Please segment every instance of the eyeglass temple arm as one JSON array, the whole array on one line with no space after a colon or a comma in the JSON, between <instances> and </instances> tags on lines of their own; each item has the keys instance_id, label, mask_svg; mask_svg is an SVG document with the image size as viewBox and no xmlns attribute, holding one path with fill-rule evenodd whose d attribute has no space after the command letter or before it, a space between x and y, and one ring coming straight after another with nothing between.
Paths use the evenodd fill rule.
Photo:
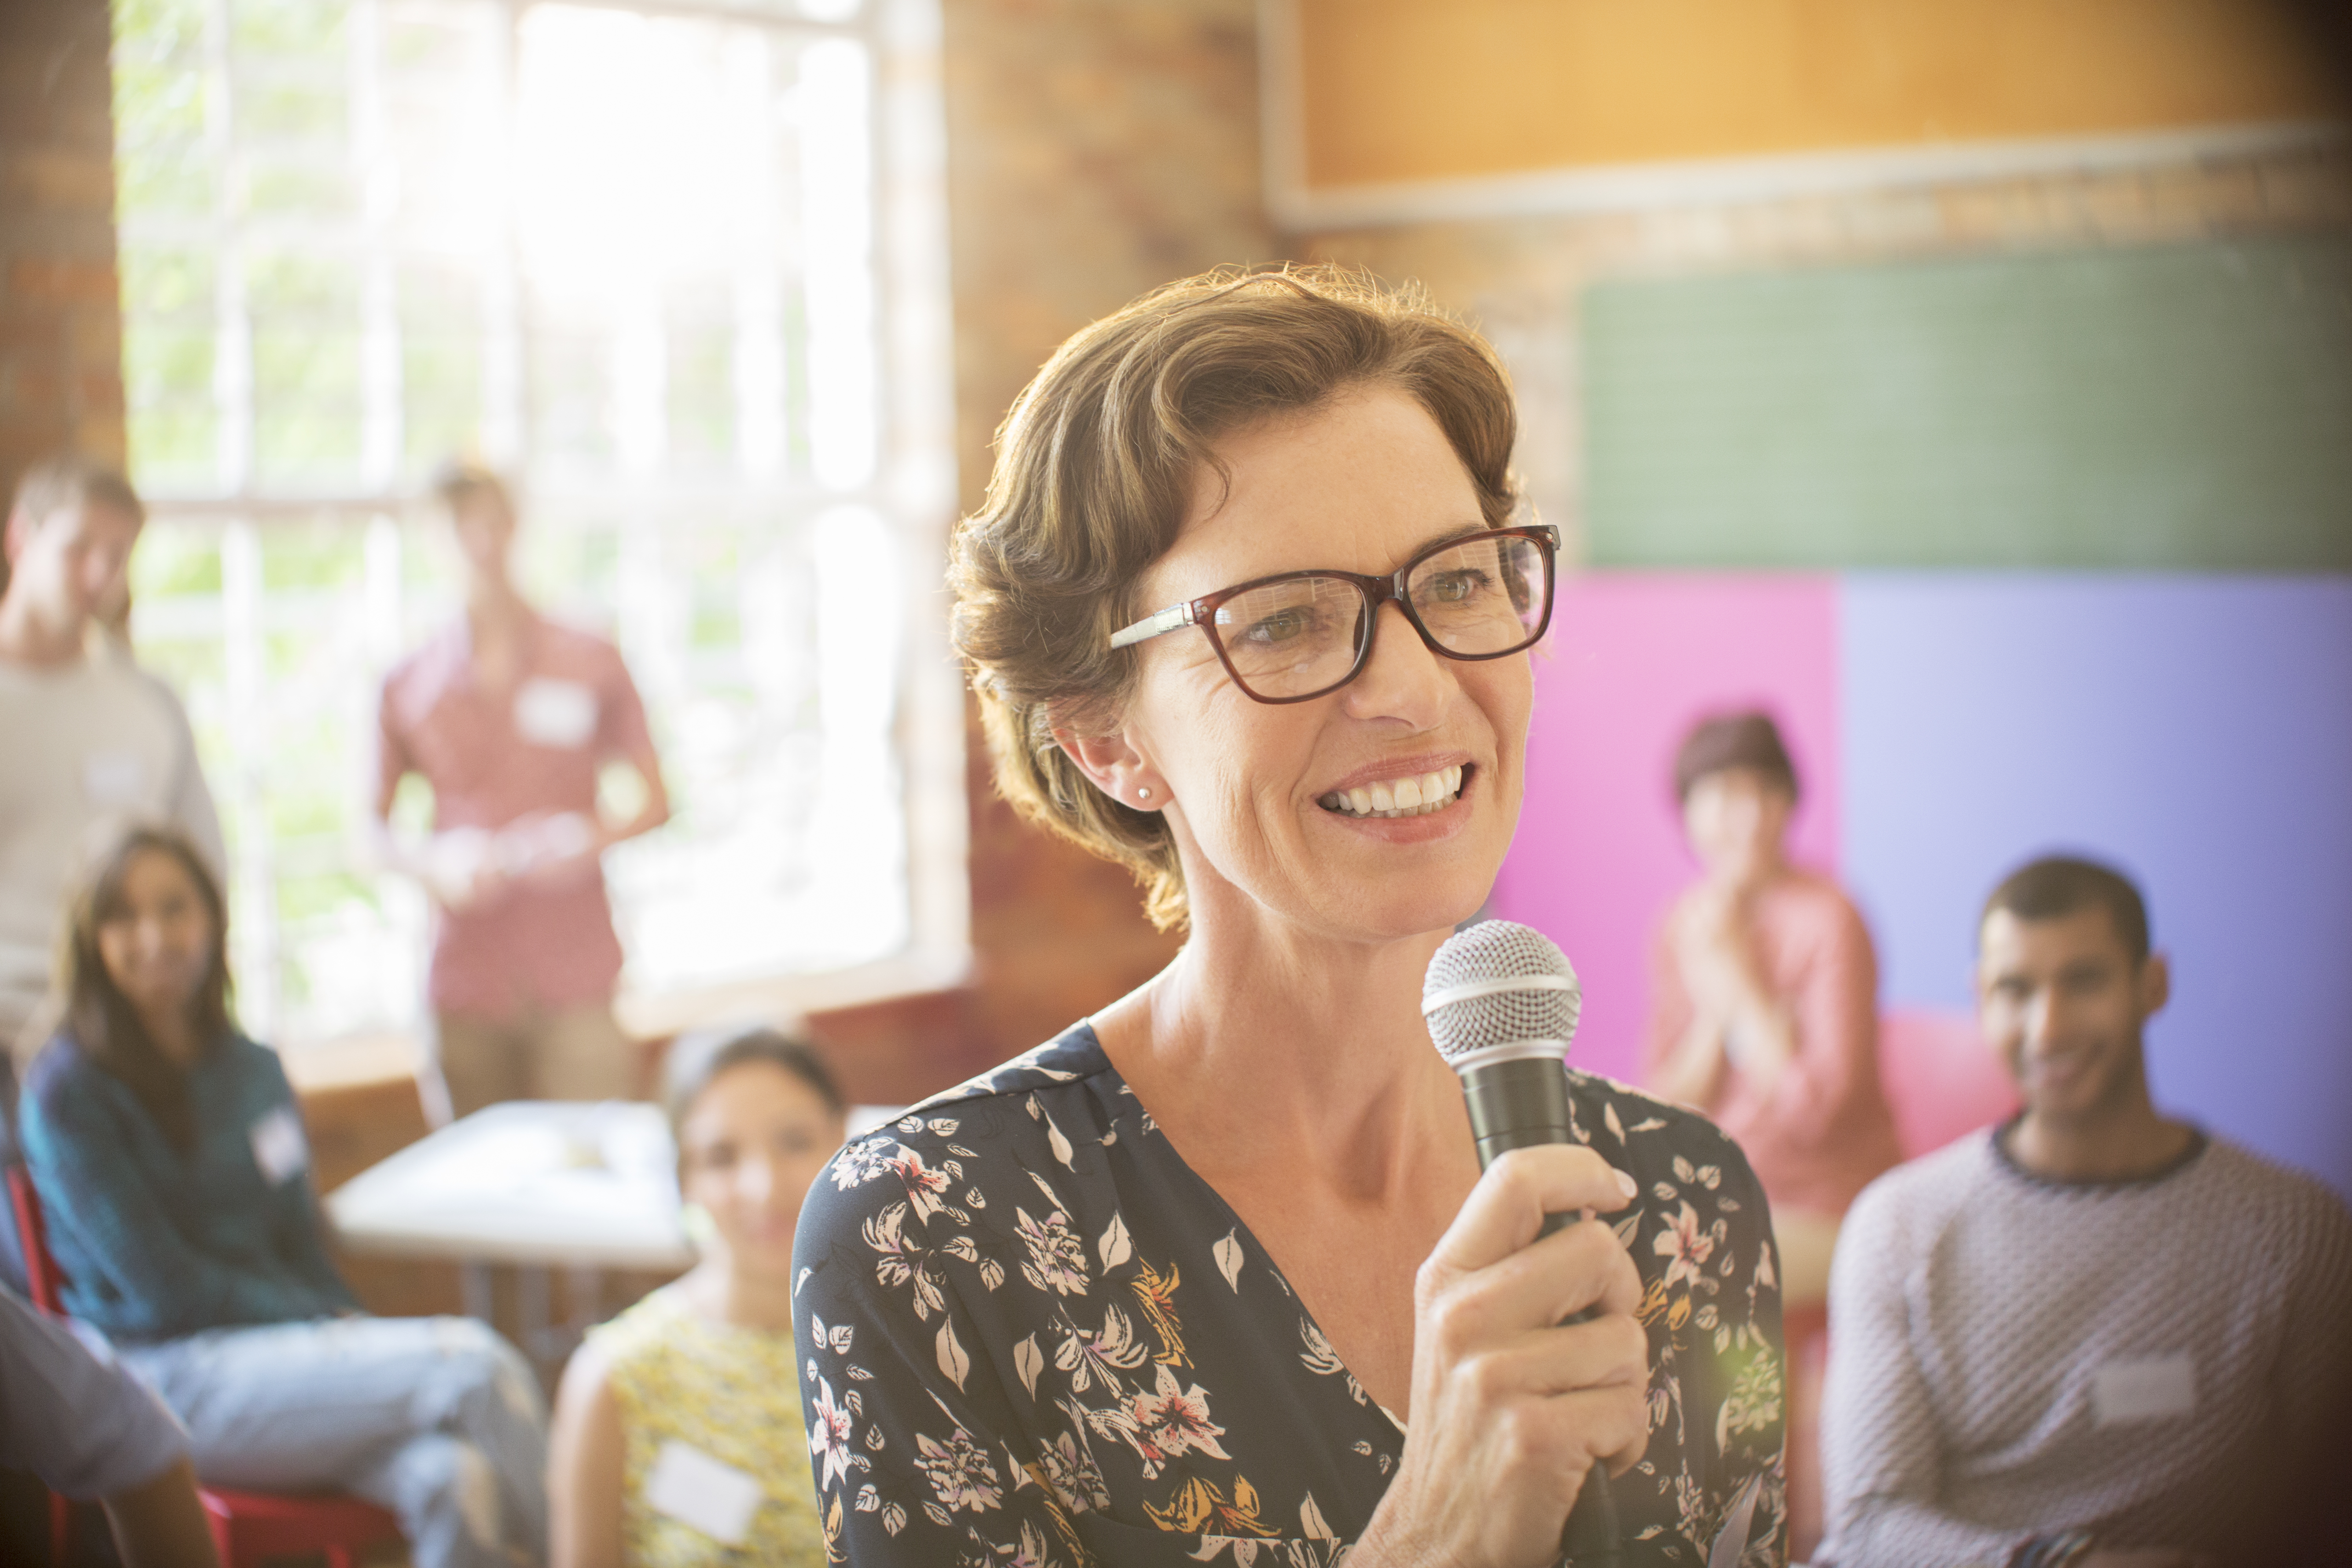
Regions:
<instances>
[{"instance_id":1,"label":"eyeglass temple arm","mask_svg":"<svg viewBox=\"0 0 2352 1568\"><path fill-rule=\"evenodd\" d=\"M1133 645L1195 623L1196 617L1193 602L1187 602L1168 607L1114 633L1110 640L1110 647L1115 649Z\"/></svg>"}]
</instances>

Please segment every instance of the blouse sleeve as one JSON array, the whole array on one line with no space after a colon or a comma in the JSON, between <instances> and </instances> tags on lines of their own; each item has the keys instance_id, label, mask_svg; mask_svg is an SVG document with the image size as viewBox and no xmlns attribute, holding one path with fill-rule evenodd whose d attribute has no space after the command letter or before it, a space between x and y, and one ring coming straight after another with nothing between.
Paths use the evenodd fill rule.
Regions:
<instances>
[{"instance_id":1,"label":"blouse sleeve","mask_svg":"<svg viewBox=\"0 0 2352 1568\"><path fill-rule=\"evenodd\" d=\"M1792 1147L1811 1148L1824 1144L1857 1098L1875 1088L1877 1037L1877 976L1872 940L1858 913L1842 897L1798 993L1790 999L1797 1037L1795 1054L1773 1089L1771 1121L1780 1140Z\"/></svg>"},{"instance_id":2,"label":"blouse sleeve","mask_svg":"<svg viewBox=\"0 0 2352 1568\"><path fill-rule=\"evenodd\" d=\"M1019 1437L1004 1379L1021 1375L1020 1367L1000 1365L953 1289L950 1271L978 1265L950 1236L933 1237L909 1202L888 1194L887 1182L850 1189L821 1177L800 1217L795 1265L795 1328L818 1508L831 1561L865 1568L922 1568L961 1561L1090 1563L1062 1506L1013 1447Z\"/></svg>"},{"instance_id":3,"label":"blouse sleeve","mask_svg":"<svg viewBox=\"0 0 2352 1568\"><path fill-rule=\"evenodd\" d=\"M11 1292L0 1290L0 1467L33 1473L61 1494L77 1500L105 1498L144 1485L189 1454L187 1434L158 1396L116 1361L102 1342L95 1347Z\"/></svg>"},{"instance_id":4,"label":"blouse sleeve","mask_svg":"<svg viewBox=\"0 0 2352 1568\"><path fill-rule=\"evenodd\" d=\"M404 775L416 768L408 747L405 726L399 714L397 683L400 672L396 670L387 677L379 689L374 753L378 798L389 802Z\"/></svg>"},{"instance_id":5,"label":"blouse sleeve","mask_svg":"<svg viewBox=\"0 0 2352 1568\"><path fill-rule=\"evenodd\" d=\"M1745 1544L1722 1558L1753 1568L1786 1563L1788 1545L1782 1450L1786 1428L1779 1266L1762 1190L1738 1145L1704 1118L1603 1080L1583 1079L1598 1111L1584 1130L1592 1147L1642 1184L1638 1205L1614 1222L1644 1284L1639 1316L1650 1340L1649 1436L1643 1461L1612 1483L1622 1537L1629 1543L1628 1562L1706 1563L1727 1531Z\"/></svg>"},{"instance_id":6,"label":"blouse sleeve","mask_svg":"<svg viewBox=\"0 0 2352 1568\"><path fill-rule=\"evenodd\" d=\"M1651 998L1647 1026L1642 1040L1641 1069L1644 1082L1654 1084L1693 1021L1694 1007L1676 957L1671 934L1675 910L1671 907L1653 934L1650 952Z\"/></svg>"}]
</instances>

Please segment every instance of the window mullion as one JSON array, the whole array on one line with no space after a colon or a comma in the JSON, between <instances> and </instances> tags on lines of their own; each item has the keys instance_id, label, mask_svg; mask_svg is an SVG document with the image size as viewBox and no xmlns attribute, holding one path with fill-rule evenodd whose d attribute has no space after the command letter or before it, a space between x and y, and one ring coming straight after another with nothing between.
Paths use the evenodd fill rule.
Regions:
<instances>
[{"instance_id":1,"label":"window mullion","mask_svg":"<svg viewBox=\"0 0 2352 1568\"><path fill-rule=\"evenodd\" d=\"M394 234L398 174L385 115L380 0L352 0L346 22L350 34L352 163L361 205L361 484L364 490L388 494L397 479L402 447L402 350Z\"/></svg>"},{"instance_id":2,"label":"window mullion","mask_svg":"<svg viewBox=\"0 0 2352 1568\"><path fill-rule=\"evenodd\" d=\"M215 265L215 480L223 494L239 495L250 489L254 444L254 385L251 330L247 312L241 212L247 172L236 144L236 75L231 37L230 0L210 0L205 23L205 65L213 90L208 94L207 137L215 174L212 234Z\"/></svg>"},{"instance_id":3,"label":"window mullion","mask_svg":"<svg viewBox=\"0 0 2352 1568\"><path fill-rule=\"evenodd\" d=\"M264 760L271 744L265 689L266 619L260 538L255 522L243 517L230 520L221 532L220 555L226 741L231 767L225 780L215 773L215 784L226 784L226 807L234 826L231 878L237 917L235 922L240 1009L247 1031L265 1041L274 1036L278 1017L280 944L277 916L275 849L264 793Z\"/></svg>"},{"instance_id":4,"label":"window mullion","mask_svg":"<svg viewBox=\"0 0 2352 1568\"><path fill-rule=\"evenodd\" d=\"M525 290L515 215L518 106L518 45L522 6L518 0L481 0L489 23L488 87L497 144L483 151L490 165L493 192L488 230L481 237L481 457L498 466L528 473L535 457L530 439L530 388L526 372Z\"/></svg>"}]
</instances>

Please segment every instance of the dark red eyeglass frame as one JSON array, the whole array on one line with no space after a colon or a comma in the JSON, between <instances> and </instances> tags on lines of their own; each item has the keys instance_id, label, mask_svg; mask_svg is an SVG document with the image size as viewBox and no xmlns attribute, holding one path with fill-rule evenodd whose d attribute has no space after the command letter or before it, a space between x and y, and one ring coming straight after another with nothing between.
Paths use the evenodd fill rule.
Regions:
<instances>
[{"instance_id":1,"label":"dark red eyeglass frame","mask_svg":"<svg viewBox=\"0 0 2352 1568\"><path fill-rule=\"evenodd\" d=\"M1544 637L1556 605L1559 532L1553 524L1532 524L1469 532L1433 543L1390 574L1379 576L1329 569L1309 569L1275 574L1243 583L1162 609L1112 634L1111 647L1126 647L1189 626L1199 626L1206 634L1228 676L1247 698L1270 705L1284 705L1315 700L1349 684L1360 675L1377 639L1378 612L1383 603L1395 602L1426 647L1440 657L1461 662L1482 662L1524 651ZM1358 584L1367 602L1364 636L1347 674L1322 689L1295 696L1267 697L1254 691L1236 670L1213 620L1217 608L1241 595L1271 583L1304 577L1339 578ZM1419 616L1405 591L1406 576L1431 557L1478 540L1522 537L1539 546L1544 568L1544 611L1526 640L1493 653L1458 654L1440 644Z\"/></svg>"}]
</instances>

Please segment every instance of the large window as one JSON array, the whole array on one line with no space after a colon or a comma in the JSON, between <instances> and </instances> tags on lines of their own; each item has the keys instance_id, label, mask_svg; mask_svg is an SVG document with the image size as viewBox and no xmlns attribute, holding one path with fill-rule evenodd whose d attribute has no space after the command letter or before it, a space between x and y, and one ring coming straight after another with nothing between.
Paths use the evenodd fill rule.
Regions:
<instances>
[{"instance_id":1,"label":"large window","mask_svg":"<svg viewBox=\"0 0 2352 1568\"><path fill-rule=\"evenodd\" d=\"M136 647L185 694L228 837L241 1005L252 1028L289 1043L416 1021L428 913L416 889L370 868L363 833L378 681L394 658L457 611L452 552L419 490L444 456L482 457L521 482L523 578L545 608L615 637L648 703L677 812L672 826L607 858L629 963L623 992L639 1024L772 997L796 975L870 987L936 978L962 957L961 719L939 625L938 540L952 505L933 0L560 5L497 0L116 0L119 216L132 470L154 513L132 567ZM394 818L420 832L431 803L413 779Z\"/></svg>"}]
</instances>

